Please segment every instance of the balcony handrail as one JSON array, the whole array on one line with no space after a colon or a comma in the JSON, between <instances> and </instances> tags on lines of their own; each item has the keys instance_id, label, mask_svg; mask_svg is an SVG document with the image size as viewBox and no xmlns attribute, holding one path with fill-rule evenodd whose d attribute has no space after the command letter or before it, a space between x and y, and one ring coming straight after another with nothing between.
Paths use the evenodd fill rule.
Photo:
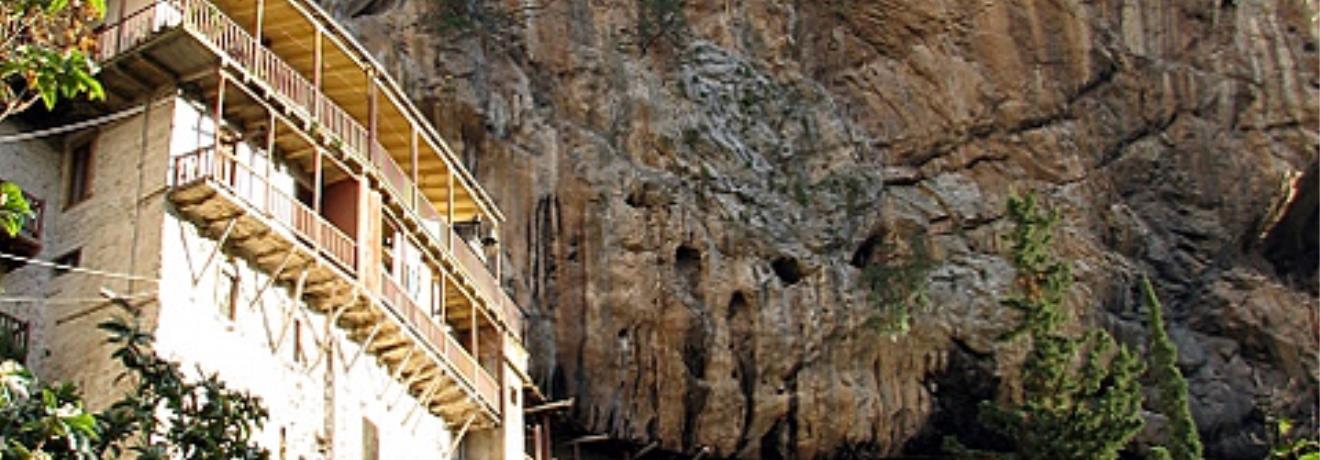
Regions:
<instances>
[{"instance_id":1,"label":"balcony handrail","mask_svg":"<svg viewBox=\"0 0 1320 460\"><path fill-rule=\"evenodd\" d=\"M414 299L404 291L395 279L387 272L382 272L382 297L386 304L394 309L423 337L435 348L445 362L474 390L484 403L495 409L499 409L499 385L484 367L480 366L479 361L460 345L456 339L422 309L418 307Z\"/></svg>"},{"instance_id":2,"label":"balcony handrail","mask_svg":"<svg viewBox=\"0 0 1320 460\"><path fill-rule=\"evenodd\" d=\"M343 152L374 166L385 179L385 191L415 215L423 214L423 209L417 202L429 200L414 191L416 187L379 142L369 139L368 131L337 104L272 51L261 45L240 26L213 5L203 0L157 0L102 31L102 40L111 32L116 33L115 53L98 54L104 61L150 37L152 32L165 27L181 25L206 41L232 61L247 68L287 104L334 136L329 143L341 146ZM520 322L510 312L517 308L486 265L466 247L453 252L469 250L468 254L456 256L477 287L491 314L511 331L522 332ZM452 222L445 222L442 232L446 238L453 238ZM124 29L133 40L132 45L126 46L119 38L125 36ZM461 244L451 244L444 238L438 238L446 249ZM344 263L355 265L355 261L340 260ZM320 235L305 235L319 240ZM349 258L347 254L341 254L341 259ZM155 20L159 13L164 20ZM144 29L129 29L129 25Z\"/></svg>"},{"instance_id":3,"label":"balcony handrail","mask_svg":"<svg viewBox=\"0 0 1320 460\"><path fill-rule=\"evenodd\" d=\"M31 193L27 190L23 188L22 193L24 198L28 203L29 208L31 215L25 216L23 225L19 230L18 236L30 239L34 241L40 241L44 227L44 218L45 202ZM7 182L6 180L0 178L0 183Z\"/></svg>"},{"instance_id":4,"label":"balcony handrail","mask_svg":"<svg viewBox=\"0 0 1320 460\"><path fill-rule=\"evenodd\" d=\"M357 268L356 251L356 242L309 207L275 187L266 177L230 154L211 145L175 157L173 165L173 187L183 187L202 180L211 179L219 186L227 190L253 208L276 221L320 252L329 255L331 260L349 273L355 273Z\"/></svg>"}]
</instances>

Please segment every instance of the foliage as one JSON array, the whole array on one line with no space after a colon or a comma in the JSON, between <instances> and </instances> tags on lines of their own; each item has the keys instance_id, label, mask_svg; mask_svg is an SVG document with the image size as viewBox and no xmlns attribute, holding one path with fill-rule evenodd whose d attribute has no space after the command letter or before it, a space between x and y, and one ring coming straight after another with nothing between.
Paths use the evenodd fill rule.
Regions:
<instances>
[{"instance_id":1,"label":"foliage","mask_svg":"<svg viewBox=\"0 0 1320 460\"><path fill-rule=\"evenodd\" d=\"M0 225L7 236L12 237L17 235L29 218L36 217L30 205L19 186L11 182L2 182L0 186Z\"/></svg>"},{"instance_id":2,"label":"foliage","mask_svg":"<svg viewBox=\"0 0 1320 460\"><path fill-rule=\"evenodd\" d=\"M1148 318L1151 336L1149 349L1151 365L1150 370L1154 378L1158 393L1154 406L1157 411L1165 415L1169 421L1167 428L1165 446L1154 449L1154 456L1176 460L1193 460L1203 458L1203 447L1189 407L1188 384L1177 366L1178 352L1167 333L1162 316L1162 306L1149 280L1143 278L1142 287L1148 310Z\"/></svg>"},{"instance_id":3,"label":"foliage","mask_svg":"<svg viewBox=\"0 0 1320 460\"><path fill-rule=\"evenodd\" d=\"M1054 228L1059 221L1059 214L1053 210L1041 210L1034 195L1010 199L1008 207L1008 216L1016 224L1010 235L1012 260L1019 273L1017 280L1018 291L1000 303L1022 314L1022 321L1001 338L1012 341L1026 334L1032 337L1041 337L1053 334L1065 319L1063 306L1067 290L1071 287L1072 277L1070 264L1055 258L1052 249Z\"/></svg>"},{"instance_id":4,"label":"foliage","mask_svg":"<svg viewBox=\"0 0 1320 460\"><path fill-rule=\"evenodd\" d=\"M31 459L65 458L78 459L100 458L94 447L98 439L97 423L94 417L83 409L80 396L72 385L44 386L24 367L12 360L0 363L0 458Z\"/></svg>"},{"instance_id":5,"label":"foliage","mask_svg":"<svg viewBox=\"0 0 1320 460\"><path fill-rule=\"evenodd\" d=\"M264 422L268 414L258 397L229 389L212 373L198 382L189 382L180 371L178 364L164 360L151 351L152 337L120 318L101 323L99 327L110 334L109 342L120 347L111 355L122 364L136 381L135 388L99 416L107 439L127 441L129 451L137 453L139 459L165 459L181 458L266 459L270 454L251 441L251 436ZM120 443L107 443L103 446L116 457L124 448Z\"/></svg>"},{"instance_id":6,"label":"foliage","mask_svg":"<svg viewBox=\"0 0 1320 460\"><path fill-rule=\"evenodd\" d=\"M881 250L886 259L882 263L867 265L862 274L862 282L871 289L870 299L877 310L868 322L882 331L896 335L906 334L910 330L912 314L917 311L923 311L930 308L930 301L928 295L928 275L933 266L929 252L929 247L923 234L917 234L908 239L909 255L903 258L896 257L897 245L892 241L886 240Z\"/></svg>"},{"instance_id":7,"label":"foliage","mask_svg":"<svg viewBox=\"0 0 1320 460\"><path fill-rule=\"evenodd\" d=\"M686 23L683 10L686 5L686 0L638 0L638 6L637 43L641 51L645 52L660 41L667 41L673 44L681 43L683 27Z\"/></svg>"},{"instance_id":8,"label":"foliage","mask_svg":"<svg viewBox=\"0 0 1320 460\"><path fill-rule=\"evenodd\" d=\"M1304 433L1299 433L1290 419L1286 418L1277 418L1272 421L1271 432L1271 447L1268 460L1320 460L1320 439L1313 434L1308 436Z\"/></svg>"},{"instance_id":9,"label":"foliage","mask_svg":"<svg viewBox=\"0 0 1320 460\"><path fill-rule=\"evenodd\" d=\"M50 110L61 97L69 98L84 94L93 99L105 98L103 89L94 76L98 70L93 58L96 45L95 27L105 13L104 0L6 0L0 3L0 113L0 120L26 109L39 100Z\"/></svg>"},{"instance_id":10,"label":"foliage","mask_svg":"<svg viewBox=\"0 0 1320 460\"><path fill-rule=\"evenodd\" d=\"M493 6L487 4L486 0L435 0L426 14L425 23L432 26L437 34L441 36L449 36L476 31L489 31L506 30L515 24L515 16L497 4Z\"/></svg>"},{"instance_id":11,"label":"foliage","mask_svg":"<svg viewBox=\"0 0 1320 460\"><path fill-rule=\"evenodd\" d=\"M1011 340L1026 336L1030 346L1020 368L1022 394L999 398L1005 403L982 402L979 415L982 424L1014 443L1009 452L973 451L952 438L946 439L946 449L961 457L1029 459L1113 459L1144 424L1140 414L1142 399L1138 378L1142 372L1142 363L1125 347L1116 345L1107 333L1098 329L1074 338L1058 330L1065 320L1064 299L1072 281L1067 263L1056 258L1051 247L1053 229L1058 221L1058 213L1041 209L1033 195L1010 198L1008 215L1016 225L1011 237L1013 244L1013 260L1018 270L1015 293L1002 303L1021 313L1021 322L1004 339Z\"/></svg>"},{"instance_id":12,"label":"foliage","mask_svg":"<svg viewBox=\"0 0 1320 460\"><path fill-rule=\"evenodd\" d=\"M78 390L71 384L41 385L26 368L11 360L0 364L0 459L84 459L129 457L141 459L266 459L270 455L250 440L251 434L262 425L267 415L259 399L246 393L229 390L213 374L195 383L184 378L176 363L165 361L151 351L152 337L125 321L117 319L100 324L100 328L110 333L109 342L119 345L113 355L128 371L120 377L134 380L134 388L102 413L93 415L85 411Z\"/></svg>"}]
</instances>

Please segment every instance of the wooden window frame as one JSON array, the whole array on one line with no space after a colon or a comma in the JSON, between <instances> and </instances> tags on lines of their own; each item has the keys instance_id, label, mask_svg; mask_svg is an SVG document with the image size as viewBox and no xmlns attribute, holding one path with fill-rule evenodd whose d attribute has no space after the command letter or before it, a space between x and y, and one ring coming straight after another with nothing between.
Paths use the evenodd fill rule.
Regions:
<instances>
[{"instance_id":1,"label":"wooden window frame","mask_svg":"<svg viewBox=\"0 0 1320 460\"><path fill-rule=\"evenodd\" d=\"M65 153L65 179L62 184L63 202L62 210L68 210L90 200L94 195L96 157L99 149L99 133L93 133L75 139L69 143ZM73 189L76 160L75 156L78 149L84 146L88 147L85 170L80 194L75 198Z\"/></svg>"},{"instance_id":2,"label":"wooden window frame","mask_svg":"<svg viewBox=\"0 0 1320 460\"><path fill-rule=\"evenodd\" d=\"M83 259L82 247L77 247L62 253L54 258L53 262L60 265L66 265L72 267L80 267ZM70 272L70 270L56 267L58 268L54 268L54 277L60 277ZM68 263L67 258L73 258L73 263Z\"/></svg>"},{"instance_id":3,"label":"wooden window frame","mask_svg":"<svg viewBox=\"0 0 1320 460\"><path fill-rule=\"evenodd\" d=\"M237 267L231 264L220 268L220 277L228 282L227 292L221 292L219 300L223 303L222 308L222 313L224 317L231 321L236 321L236 316L239 299L241 293L240 276Z\"/></svg>"},{"instance_id":4,"label":"wooden window frame","mask_svg":"<svg viewBox=\"0 0 1320 460\"><path fill-rule=\"evenodd\" d=\"M294 319L293 328L292 348L293 352L293 361L298 364L302 364L305 363L305 358L303 354L302 339L302 322L298 319ZM299 308L295 305L290 308Z\"/></svg>"}]
</instances>

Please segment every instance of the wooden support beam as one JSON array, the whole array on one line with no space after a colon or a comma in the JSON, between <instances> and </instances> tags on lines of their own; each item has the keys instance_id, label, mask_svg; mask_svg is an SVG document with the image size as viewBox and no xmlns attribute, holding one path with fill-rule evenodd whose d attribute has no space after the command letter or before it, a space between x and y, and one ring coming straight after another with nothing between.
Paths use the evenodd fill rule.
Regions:
<instances>
[{"instance_id":1,"label":"wooden support beam","mask_svg":"<svg viewBox=\"0 0 1320 460\"><path fill-rule=\"evenodd\" d=\"M544 412L551 412L571 408L575 402L575 398L571 398L566 400L561 400L525 408L524 414L529 416L538 414Z\"/></svg>"},{"instance_id":2,"label":"wooden support beam","mask_svg":"<svg viewBox=\"0 0 1320 460\"><path fill-rule=\"evenodd\" d=\"M201 279L206 273L210 265L222 250L237 223L239 216L236 216L229 219L224 231L221 236L201 267L196 275L192 279L194 287L199 283Z\"/></svg>"},{"instance_id":3,"label":"wooden support beam","mask_svg":"<svg viewBox=\"0 0 1320 460\"><path fill-rule=\"evenodd\" d=\"M346 361L346 369L351 369L353 365L364 353L369 348L384 325L384 323L382 322L376 324L364 341L361 347L347 363Z\"/></svg>"},{"instance_id":4,"label":"wooden support beam","mask_svg":"<svg viewBox=\"0 0 1320 460\"><path fill-rule=\"evenodd\" d=\"M473 412L466 420L451 443L451 447L444 457L447 459L453 459L458 452L458 448L468 431L471 427L478 414Z\"/></svg>"},{"instance_id":5,"label":"wooden support beam","mask_svg":"<svg viewBox=\"0 0 1320 460\"><path fill-rule=\"evenodd\" d=\"M400 379L402 374L406 369L410 363L412 358L414 354L418 347L409 347L407 352L404 358L398 368L393 372L392 379L396 380Z\"/></svg>"},{"instance_id":6,"label":"wooden support beam","mask_svg":"<svg viewBox=\"0 0 1320 460\"><path fill-rule=\"evenodd\" d=\"M433 380L431 384L425 392L423 397L419 399L420 404L410 409L403 420L406 423L411 417L418 407L426 407L442 379L437 378Z\"/></svg>"},{"instance_id":7,"label":"wooden support beam","mask_svg":"<svg viewBox=\"0 0 1320 460\"><path fill-rule=\"evenodd\" d=\"M288 308L281 324L281 330L276 339L272 347L272 353L277 353L282 346L283 340L287 334L289 327L293 321L292 317L295 311L300 307L298 303L302 297L303 290L309 273L308 269L304 268L299 276L295 286L294 295L289 303Z\"/></svg>"},{"instance_id":8,"label":"wooden support beam","mask_svg":"<svg viewBox=\"0 0 1320 460\"><path fill-rule=\"evenodd\" d=\"M610 440L609 435L599 434L594 435L588 435L579 437L569 441L568 445L576 445L602 442Z\"/></svg>"},{"instance_id":9,"label":"wooden support beam","mask_svg":"<svg viewBox=\"0 0 1320 460\"><path fill-rule=\"evenodd\" d=\"M291 246L288 251L274 272L270 275L266 281L257 291L249 305L249 310L253 309L260 300L267 289L274 284L297 251Z\"/></svg>"},{"instance_id":10,"label":"wooden support beam","mask_svg":"<svg viewBox=\"0 0 1320 460\"><path fill-rule=\"evenodd\" d=\"M630 457L634 460L642 459L641 458L658 448L658 442L653 441L642 449L637 452Z\"/></svg>"}]
</instances>

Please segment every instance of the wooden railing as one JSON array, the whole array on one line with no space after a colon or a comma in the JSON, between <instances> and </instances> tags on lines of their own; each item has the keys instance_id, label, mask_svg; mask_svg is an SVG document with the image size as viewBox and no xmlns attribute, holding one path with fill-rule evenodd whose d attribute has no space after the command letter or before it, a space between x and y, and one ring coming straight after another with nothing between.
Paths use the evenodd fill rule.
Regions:
<instances>
[{"instance_id":1,"label":"wooden railing","mask_svg":"<svg viewBox=\"0 0 1320 460\"><path fill-rule=\"evenodd\" d=\"M4 354L0 354L0 361L7 359L14 359L20 362L25 362L28 349L31 331L29 323L6 313L0 312L0 340L7 341L0 345L0 350L4 350Z\"/></svg>"},{"instance_id":2,"label":"wooden railing","mask_svg":"<svg viewBox=\"0 0 1320 460\"><path fill-rule=\"evenodd\" d=\"M330 136L328 144L374 165L385 180L387 192L408 210L423 218L440 217L403 170L378 141L370 138L368 130L275 53L264 46L210 2L203 0L159 0L127 16L120 23L106 27L100 33L103 45L97 54L100 60L105 61L144 42L157 32L169 27L181 26L205 41L234 63L245 68L275 95L309 122L314 121L318 133ZM492 275L490 267L460 241L450 244L448 239L454 236L449 225L443 225L439 235L428 235L447 248L457 248L454 255L477 287L493 316L521 337L522 325L520 312ZM337 254L346 248L336 242L344 235L329 231L309 232L302 237L314 240L325 240L331 243L327 249Z\"/></svg>"},{"instance_id":3,"label":"wooden railing","mask_svg":"<svg viewBox=\"0 0 1320 460\"><path fill-rule=\"evenodd\" d=\"M492 410L498 413L500 409L500 395L498 383L458 341L441 326L408 295L388 273L382 272L381 290L383 300L398 313L422 337L441 355L444 360L476 393Z\"/></svg>"},{"instance_id":4,"label":"wooden railing","mask_svg":"<svg viewBox=\"0 0 1320 460\"><path fill-rule=\"evenodd\" d=\"M351 274L357 272L356 242L342 231L320 216L312 209L276 188L264 175L253 170L247 165L225 152L217 152L214 148L207 147L174 158L173 183L175 187L184 187L202 180L209 180L228 191L253 209L279 223L313 249L325 254L342 269Z\"/></svg>"},{"instance_id":5,"label":"wooden railing","mask_svg":"<svg viewBox=\"0 0 1320 460\"><path fill-rule=\"evenodd\" d=\"M44 220L45 202L24 189L22 193L31 211L31 215L25 216L23 226L20 228L17 236L25 238L40 243L44 226L43 224ZM8 182L0 178L0 183Z\"/></svg>"}]
</instances>

